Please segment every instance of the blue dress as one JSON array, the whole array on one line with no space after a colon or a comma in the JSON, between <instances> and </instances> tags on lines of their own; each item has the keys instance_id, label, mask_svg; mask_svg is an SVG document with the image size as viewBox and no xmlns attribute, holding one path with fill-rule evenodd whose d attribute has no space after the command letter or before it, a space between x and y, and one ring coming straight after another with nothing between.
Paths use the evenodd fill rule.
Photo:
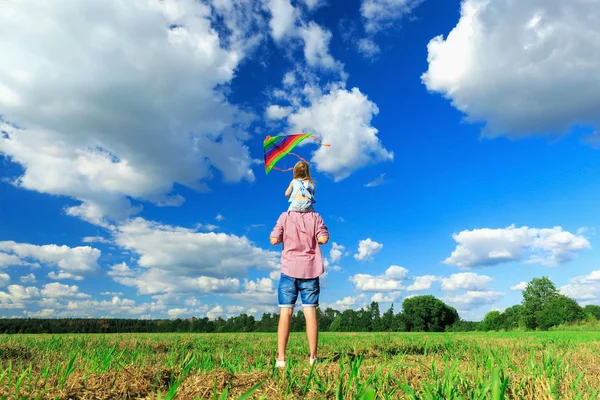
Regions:
<instances>
[{"instance_id":1,"label":"blue dress","mask_svg":"<svg viewBox=\"0 0 600 400\"><path fill-rule=\"evenodd\" d=\"M314 195L314 186L309 182L305 182L300 179L295 179L297 180L292 181L292 192L289 198L290 205L287 211L308 212L314 211L313 206L316 202ZM295 199L296 195L299 191L303 196L309 199L299 200Z\"/></svg>"}]
</instances>

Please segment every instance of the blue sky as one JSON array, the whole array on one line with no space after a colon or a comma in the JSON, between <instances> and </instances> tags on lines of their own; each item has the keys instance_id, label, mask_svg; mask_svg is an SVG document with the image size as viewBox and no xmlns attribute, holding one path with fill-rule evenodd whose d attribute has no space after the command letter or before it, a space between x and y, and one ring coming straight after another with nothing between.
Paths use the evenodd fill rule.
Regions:
<instances>
[{"instance_id":1,"label":"blue sky","mask_svg":"<svg viewBox=\"0 0 600 400\"><path fill-rule=\"evenodd\" d=\"M327 259L321 299L322 307L358 309L374 300L398 310L406 296L432 294L455 306L464 319L480 320L490 309L501 309L520 302L522 282L548 275L562 291L585 305L599 302L600 280L595 229L600 223L595 206L600 195L597 130L600 101L598 27L592 23L599 10L585 2L499 1L492 7L484 1L376 0L150 1L122 6L114 2L65 0L59 7L9 1L0 6L0 47L4 49L0 76L0 315L11 317L110 316L140 318L208 317L275 312L280 247L269 246L268 234L288 201L283 195L291 175L275 171L265 176L261 146L264 136L312 131L332 146L323 149L308 141L296 151L309 160L317 185L317 209L330 229L331 241L321 249ZM288 156L279 165L290 167L297 159Z\"/></svg>"}]
</instances>

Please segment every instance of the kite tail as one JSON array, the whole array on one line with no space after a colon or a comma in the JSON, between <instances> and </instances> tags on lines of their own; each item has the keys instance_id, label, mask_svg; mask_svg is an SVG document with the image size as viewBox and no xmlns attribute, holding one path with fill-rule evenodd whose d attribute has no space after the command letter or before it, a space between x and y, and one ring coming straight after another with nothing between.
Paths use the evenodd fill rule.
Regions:
<instances>
[{"instance_id":1,"label":"kite tail","mask_svg":"<svg viewBox=\"0 0 600 400\"><path fill-rule=\"evenodd\" d=\"M311 136L313 135L309 136L314 139L322 146L330 147L330 144L321 143L323 142L318 138L315 136Z\"/></svg>"}]
</instances>

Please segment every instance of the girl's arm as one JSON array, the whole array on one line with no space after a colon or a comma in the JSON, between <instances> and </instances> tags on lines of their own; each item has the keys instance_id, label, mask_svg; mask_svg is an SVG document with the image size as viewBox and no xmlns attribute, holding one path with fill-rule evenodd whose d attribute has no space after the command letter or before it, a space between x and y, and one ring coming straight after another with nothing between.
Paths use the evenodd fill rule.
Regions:
<instances>
[{"instance_id":1,"label":"girl's arm","mask_svg":"<svg viewBox=\"0 0 600 400\"><path fill-rule=\"evenodd\" d=\"M291 181L287 189L286 190L285 195L286 197L290 197L292 190L293 188L292 183Z\"/></svg>"}]
</instances>

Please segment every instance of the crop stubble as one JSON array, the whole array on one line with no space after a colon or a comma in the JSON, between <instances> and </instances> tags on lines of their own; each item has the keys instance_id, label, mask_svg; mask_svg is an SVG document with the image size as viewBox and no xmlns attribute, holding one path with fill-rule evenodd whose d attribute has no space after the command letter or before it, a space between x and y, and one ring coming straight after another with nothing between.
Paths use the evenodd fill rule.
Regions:
<instances>
[{"instance_id":1,"label":"crop stubble","mask_svg":"<svg viewBox=\"0 0 600 400\"><path fill-rule=\"evenodd\" d=\"M0 338L0 397L4 399L190 399L237 398L251 391L249 398L290 399L356 398L425 399L596 399L600 388L600 334L593 332L538 332L534 333L449 333L438 334L378 333L322 333L319 351L322 362L311 369L308 364L306 339L300 333L291 335L287 370L274 369L275 334L248 333L232 334L127 334L83 335L5 335Z\"/></svg>"}]
</instances>

